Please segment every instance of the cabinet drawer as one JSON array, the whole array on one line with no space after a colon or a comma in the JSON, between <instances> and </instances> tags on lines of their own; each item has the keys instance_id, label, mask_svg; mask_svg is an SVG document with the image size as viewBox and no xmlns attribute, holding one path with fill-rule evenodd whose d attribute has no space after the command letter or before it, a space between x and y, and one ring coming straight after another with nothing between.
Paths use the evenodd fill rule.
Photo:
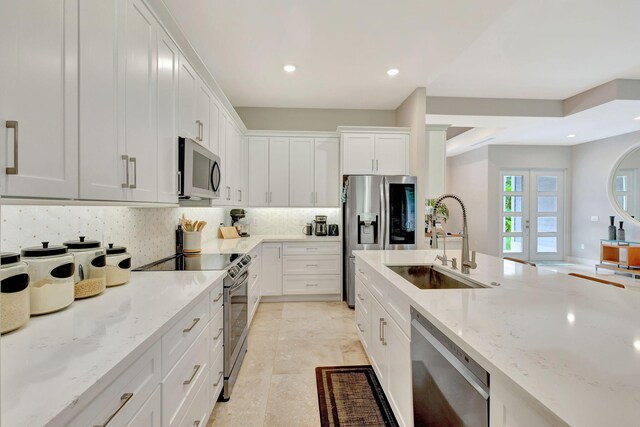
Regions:
<instances>
[{"instance_id":1,"label":"cabinet drawer","mask_svg":"<svg viewBox=\"0 0 640 427\"><path fill-rule=\"evenodd\" d=\"M222 310L223 300L223 281L221 280L215 287L214 289L210 291L209 299L210 303L210 317L213 318L218 312Z\"/></svg>"},{"instance_id":2,"label":"cabinet drawer","mask_svg":"<svg viewBox=\"0 0 640 427\"><path fill-rule=\"evenodd\" d=\"M209 381L209 373L207 373L206 378L199 386L189 406L179 424L175 424L181 427L206 427L211 412L210 410Z\"/></svg>"},{"instance_id":3,"label":"cabinet drawer","mask_svg":"<svg viewBox=\"0 0 640 427\"><path fill-rule=\"evenodd\" d=\"M221 309L212 319L209 326L210 335L211 351L211 356L210 360L212 361L216 359L218 353L222 354L222 349L224 337L223 320L223 312Z\"/></svg>"},{"instance_id":4,"label":"cabinet drawer","mask_svg":"<svg viewBox=\"0 0 640 427\"><path fill-rule=\"evenodd\" d=\"M220 353L211 366L210 373L210 381L212 393L210 397L211 402L216 402L223 388L224 378L224 357L223 353Z\"/></svg>"},{"instance_id":5,"label":"cabinet drawer","mask_svg":"<svg viewBox=\"0 0 640 427\"><path fill-rule=\"evenodd\" d=\"M369 315L364 313L362 310L358 310L358 303L356 300L356 319L355 319L357 331L359 337L366 352L368 348L371 337L370 324Z\"/></svg>"},{"instance_id":6,"label":"cabinet drawer","mask_svg":"<svg viewBox=\"0 0 640 427\"><path fill-rule=\"evenodd\" d=\"M371 304L371 300L372 296L366 287L358 277L356 277L355 284L355 293L356 311L361 311L367 320L369 317L370 310Z\"/></svg>"},{"instance_id":7,"label":"cabinet drawer","mask_svg":"<svg viewBox=\"0 0 640 427\"><path fill-rule=\"evenodd\" d=\"M309 256L299 255L297 256L285 256L283 259L283 274L309 274L313 275L324 274L340 274L340 268L341 258L337 255L319 255Z\"/></svg>"},{"instance_id":8,"label":"cabinet drawer","mask_svg":"<svg viewBox=\"0 0 640 427\"><path fill-rule=\"evenodd\" d=\"M356 273L355 271L356 278L359 278L366 286L367 284L368 286L371 273L368 267L361 261L357 258L356 259Z\"/></svg>"},{"instance_id":9,"label":"cabinet drawer","mask_svg":"<svg viewBox=\"0 0 640 427\"><path fill-rule=\"evenodd\" d=\"M173 426L178 425L178 421L182 419L197 391L207 375L209 370L209 340L210 338L208 330L204 330L173 368L162 383L162 399L163 425L168 426Z\"/></svg>"},{"instance_id":10,"label":"cabinet drawer","mask_svg":"<svg viewBox=\"0 0 640 427\"><path fill-rule=\"evenodd\" d=\"M130 422L125 425L128 427L155 427L161 425L161 387L159 383L158 385L152 394L147 400L137 414L134 415Z\"/></svg>"},{"instance_id":11,"label":"cabinet drawer","mask_svg":"<svg viewBox=\"0 0 640 427\"><path fill-rule=\"evenodd\" d=\"M317 294L335 294L340 293L341 280L339 275L316 276L304 275L293 275L288 276L283 276L283 295Z\"/></svg>"},{"instance_id":12,"label":"cabinet drawer","mask_svg":"<svg viewBox=\"0 0 640 427\"><path fill-rule=\"evenodd\" d=\"M341 252L341 242L297 242L293 243L283 243L283 255L319 254L328 255L333 254L338 256Z\"/></svg>"},{"instance_id":13,"label":"cabinet drawer","mask_svg":"<svg viewBox=\"0 0 640 427\"><path fill-rule=\"evenodd\" d=\"M162 369L163 377L168 373L180 358L185 351L205 328L209 319L209 303L208 298L204 298L184 316L166 333L162 336Z\"/></svg>"},{"instance_id":14,"label":"cabinet drawer","mask_svg":"<svg viewBox=\"0 0 640 427\"><path fill-rule=\"evenodd\" d=\"M95 398L67 426L82 427L105 424L113 414L117 414L111 420L112 425L127 425L144 404L155 388L160 384L161 376L161 365L160 361L161 353L160 340L148 350L127 368L117 379Z\"/></svg>"}]
</instances>

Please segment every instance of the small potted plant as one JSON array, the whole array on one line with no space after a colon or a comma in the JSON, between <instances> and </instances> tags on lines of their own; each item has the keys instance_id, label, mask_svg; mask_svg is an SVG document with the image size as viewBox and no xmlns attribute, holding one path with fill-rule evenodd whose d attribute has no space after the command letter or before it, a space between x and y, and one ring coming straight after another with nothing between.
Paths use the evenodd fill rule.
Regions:
<instances>
[{"instance_id":1,"label":"small potted plant","mask_svg":"<svg viewBox=\"0 0 640 427\"><path fill-rule=\"evenodd\" d=\"M426 199L425 204L426 210L425 219L427 226L425 230L428 233L434 219L438 222L439 221L446 223L446 222L449 217L449 212L448 208L445 203L440 203L438 207L438 212L434 215L434 208L436 203L436 199Z\"/></svg>"}]
</instances>

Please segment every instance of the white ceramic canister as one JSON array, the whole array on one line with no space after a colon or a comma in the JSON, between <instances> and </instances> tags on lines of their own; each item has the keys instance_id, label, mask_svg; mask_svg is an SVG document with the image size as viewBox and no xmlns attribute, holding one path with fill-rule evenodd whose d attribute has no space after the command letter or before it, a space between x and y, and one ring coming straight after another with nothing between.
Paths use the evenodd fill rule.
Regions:
<instances>
[{"instance_id":1,"label":"white ceramic canister","mask_svg":"<svg viewBox=\"0 0 640 427\"><path fill-rule=\"evenodd\" d=\"M20 254L5 252L0 254L1 261L0 270L1 287L0 291L0 311L1 315L0 324L2 334L15 330L26 324L30 316L30 312L29 277L27 271L27 264L20 261Z\"/></svg>"},{"instance_id":2,"label":"white ceramic canister","mask_svg":"<svg viewBox=\"0 0 640 427\"><path fill-rule=\"evenodd\" d=\"M130 280L132 260L131 255L126 251L126 247L116 246L112 243L109 243L106 249L106 287L118 286L126 283Z\"/></svg>"},{"instance_id":3,"label":"white ceramic canister","mask_svg":"<svg viewBox=\"0 0 640 427\"><path fill-rule=\"evenodd\" d=\"M43 242L41 246L22 249L22 259L27 265L27 272L30 278L30 310L32 315L51 313L62 309L74 302L74 278L75 266L73 257L64 246L49 246L49 242Z\"/></svg>"},{"instance_id":4,"label":"white ceramic canister","mask_svg":"<svg viewBox=\"0 0 640 427\"><path fill-rule=\"evenodd\" d=\"M95 240L86 240L85 236L80 236L78 240L62 242L73 256L76 269L74 278L75 282L75 299L81 299L91 297L101 294L106 289L106 252L99 241Z\"/></svg>"},{"instance_id":5,"label":"white ceramic canister","mask_svg":"<svg viewBox=\"0 0 640 427\"><path fill-rule=\"evenodd\" d=\"M202 233L197 231L195 232L189 232L185 231L183 235L183 253L201 253L201 239Z\"/></svg>"}]
</instances>

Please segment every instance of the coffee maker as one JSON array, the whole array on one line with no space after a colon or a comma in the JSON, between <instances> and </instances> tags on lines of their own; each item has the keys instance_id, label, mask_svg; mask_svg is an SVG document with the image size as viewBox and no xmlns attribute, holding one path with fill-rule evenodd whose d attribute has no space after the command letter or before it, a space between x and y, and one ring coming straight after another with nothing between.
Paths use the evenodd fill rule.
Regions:
<instances>
[{"instance_id":1,"label":"coffee maker","mask_svg":"<svg viewBox=\"0 0 640 427\"><path fill-rule=\"evenodd\" d=\"M230 213L232 224L237 230L240 237L249 237L249 224L245 218L247 212L243 209L231 209Z\"/></svg>"},{"instance_id":2,"label":"coffee maker","mask_svg":"<svg viewBox=\"0 0 640 427\"><path fill-rule=\"evenodd\" d=\"M321 215L317 215L316 217L315 215L314 226L314 234L317 236L327 236L327 216Z\"/></svg>"}]
</instances>

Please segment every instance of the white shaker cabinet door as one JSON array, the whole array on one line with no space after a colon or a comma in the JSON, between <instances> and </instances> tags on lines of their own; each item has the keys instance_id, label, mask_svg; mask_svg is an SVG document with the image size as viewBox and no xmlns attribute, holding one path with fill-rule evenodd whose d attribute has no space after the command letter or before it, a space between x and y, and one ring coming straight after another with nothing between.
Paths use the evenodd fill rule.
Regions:
<instances>
[{"instance_id":1,"label":"white shaker cabinet door","mask_svg":"<svg viewBox=\"0 0 640 427\"><path fill-rule=\"evenodd\" d=\"M209 146L210 151L219 156L220 156L220 127L221 108L215 98L216 97L212 98L210 115L209 122L210 130L209 135L210 139ZM224 145L224 142L221 143Z\"/></svg>"},{"instance_id":2,"label":"white shaker cabinet door","mask_svg":"<svg viewBox=\"0 0 640 427\"><path fill-rule=\"evenodd\" d=\"M162 28L158 35L158 119L158 201L168 203L178 203L177 192L178 188L177 177L178 117L179 49Z\"/></svg>"},{"instance_id":3,"label":"white shaker cabinet door","mask_svg":"<svg viewBox=\"0 0 640 427\"><path fill-rule=\"evenodd\" d=\"M282 244L278 243L264 243L262 246L262 279L260 289L261 296L282 296Z\"/></svg>"},{"instance_id":4,"label":"white shaker cabinet door","mask_svg":"<svg viewBox=\"0 0 640 427\"><path fill-rule=\"evenodd\" d=\"M314 155L315 163L315 206L330 207L338 207L340 204L340 183L339 142L338 138L315 138L315 151Z\"/></svg>"},{"instance_id":5,"label":"white shaker cabinet door","mask_svg":"<svg viewBox=\"0 0 640 427\"><path fill-rule=\"evenodd\" d=\"M157 137L157 38L157 22L142 0L127 0L123 39L126 57L125 72L125 137L129 164L130 200L135 201L153 202L157 200L157 152L158 148Z\"/></svg>"},{"instance_id":6,"label":"white shaker cabinet door","mask_svg":"<svg viewBox=\"0 0 640 427\"><path fill-rule=\"evenodd\" d=\"M79 5L79 145L80 198L96 200L124 200L127 194L126 171L129 166L127 159L125 141L121 134L123 130L123 109L124 88L121 77L125 62L123 51L118 47L119 35L124 21L123 10L124 0L82 0Z\"/></svg>"},{"instance_id":7,"label":"white shaker cabinet door","mask_svg":"<svg viewBox=\"0 0 640 427\"><path fill-rule=\"evenodd\" d=\"M248 143L249 194L249 206L257 207L264 206L268 206L269 186L268 187L269 171L268 163L269 155L269 141L267 137L250 137Z\"/></svg>"},{"instance_id":8,"label":"white shaker cabinet door","mask_svg":"<svg viewBox=\"0 0 640 427\"><path fill-rule=\"evenodd\" d=\"M205 147L209 149L211 148L211 139L210 134L211 130L210 123L211 110L212 110L211 106L213 102L213 97L208 88L199 78L196 93L196 140Z\"/></svg>"},{"instance_id":9,"label":"white shaker cabinet door","mask_svg":"<svg viewBox=\"0 0 640 427\"><path fill-rule=\"evenodd\" d=\"M289 206L305 207L310 206L314 206L316 198L314 184L314 138L290 138L289 152L290 156L289 161L290 170L289 189Z\"/></svg>"},{"instance_id":10,"label":"white shaker cabinet door","mask_svg":"<svg viewBox=\"0 0 640 427\"><path fill-rule=\"evenodd\" d=\"M161 413L161 387L158 386L142 407L125 426L128 427L155 427L160 425Z\"/></svg>"},{"instance_id":11,"label":"white shaker cabinet door","mask_svg":"<svg viewBox=\"0 0 640 427\"><path fill-rule=\"evenodd\" d=\"M370 334L371 340L368 347L370 360L375 371L378 379L383 389L387 391L388 375L388 360L386 352L386 343L384 335L384 328L387 327L388 323L392 322L386 312L374 297L371 300L370 323Z\"/></svg>"},{"instance_id":12,"label":"white shaker cabinet door","mask_svg":"<svg viewBox=\"0 0 640 427\"><path fill-rule=\"evenodd\" d=\"M347 175L354 174L373 174L375 171L375 138L374 134L343 134L343 174Z\"/></svg>"},{"instance_id":13,"label":"white shaker cabinet door","mask_svg":"<svg viewBox=\"0 0 640 427\"><path fill-rule=\"evenodd\" d=\"M283 207L289 205L289 138L275 137L269 137L269 206Z\"/></svg>"},{"instance_id":14,"label":"white shaker cabinet door","mask_svg":"<svg viewBox=\"0 0 640 427\"><path fill-rule=\"evenodd\" d=\"M196 104L198 77L191 65L185 57L181 56L180 60L179 81L179 136L196 140L197 135L196 118Z\"/></svg>"},{"instance_id":15,"label":"white shaker cabinet door","mask_svg":"<svg viewBox=\"0 0 640 427\"><path fill-rule=\"evenodd\" d=\"M407 161L408 137L406 134L381 134L375 136L375 173L382 175L405 175L408 171Z\"/></svg>"},{"instance_id":16,"label":"white shaker cabinet door","mask_svg":"<svg viewBox=\"0 0 640 427\"><path fill-rule=\"evenodd\" d=\"M410 350L410 341L393 319L388 319L384 328L383 333L386 344L388 367L388 386L387 395L393 408L398 421L401 426L413 426L412 383L411 359Z\"/></svg>"},{"instance_id":17,"label":"white shaker cabinet door","mask_svg":"<svg viewBox=\"0 0 640 427\"><path fill-rule=\"evenodd\" d=\"M78 198L78 0L33 0L29 1L1 1L0 6L0 127L2 191L3 196Z\"/></svg>"}]
</instances>

